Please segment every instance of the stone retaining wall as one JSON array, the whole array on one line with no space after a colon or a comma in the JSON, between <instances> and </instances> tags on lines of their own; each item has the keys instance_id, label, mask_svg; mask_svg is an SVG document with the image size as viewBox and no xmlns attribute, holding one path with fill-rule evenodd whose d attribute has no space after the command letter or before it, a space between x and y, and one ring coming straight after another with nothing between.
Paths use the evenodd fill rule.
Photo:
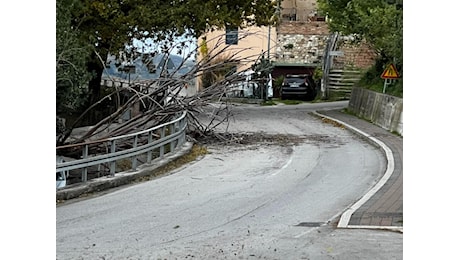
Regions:
<instances>
[{"instance_id":1,"label":"stone retaining wall","mask_svg":"<svg viewBox=\"0 0 460 260\"><path fill-rule=\"evenodd\" d=\"M339 38L339 43L338 50L342 51L346 55L342 56L338 56L334 57L334 68L338 68L342 69L344 68L351 67L365 70L369 68L375 63L375 59L377 58L377 54L369 44L365 42L361 42L360 44L353 43L353 39L351 37L343 36Z\"/></svg>"},{"instance_id":2,"label":"stone retaining wall","mask_svg":"<svg viewBox=\"0 0 460 260\"><path fill-rule=\"evenodd\" d=\"M290 22L282 22L277 28L277 46L275 52L276 61L280 63L285 63L320 64L326 45L329 34L326 22L314 22L310 21L306 22L302 21L292 21Z\"/></svg>"},{"instance_id":3,"label":"stone retaining wall","mask_svg":"<svg viewBox=\"0 0 460 260\"><path fill-rule=\"evenodd\" d=\"M308 64L316 64L320 67L330 34L328 27L326 22L316 21L284 21L276 28L277 38L277 42L275 52L275 60L279 63ZM345 55L333 57L333 67L341 69L349 67L366 70L374 64L377 55L370 45L364 42L358 44L354 43L354 37L350 36L339 36L337 51L342 51Z\"/></svg>"}]
</instances>

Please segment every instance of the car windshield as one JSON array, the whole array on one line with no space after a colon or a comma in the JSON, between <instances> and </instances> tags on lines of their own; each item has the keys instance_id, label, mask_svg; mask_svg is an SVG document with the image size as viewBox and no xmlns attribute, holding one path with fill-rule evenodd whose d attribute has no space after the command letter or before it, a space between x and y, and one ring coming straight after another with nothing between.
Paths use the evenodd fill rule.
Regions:
<instances>
[{"instance_id":1,"label":"car windshield","mask_svg":"<svg viewBox=\"0 0 460 260\"><path fill-rule=\"evenodd\" d=\"M305 80L302 78L288 78L287 81L287 83L296 83L300 84L304 83Z\"/></svg>"}]
</instances>

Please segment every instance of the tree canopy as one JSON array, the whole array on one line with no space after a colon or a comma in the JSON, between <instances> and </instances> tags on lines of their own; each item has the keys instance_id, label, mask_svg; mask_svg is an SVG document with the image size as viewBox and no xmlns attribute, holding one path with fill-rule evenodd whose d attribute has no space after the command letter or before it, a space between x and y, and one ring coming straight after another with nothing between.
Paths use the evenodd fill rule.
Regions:
<instances>
[{"instance_id":1,"label":"tree canopy","mask_svg":"<svg viewBox=\"0 0 460 260\"><path fill-rule=\"evenodd\" d=\"M77 8L73 10L74 23L82 31L82 39L89 41L98 48L105 48L111 51L121 50L126 44L130 44L133 38L140 40L150 38L157 40L167 40L174 36L186 34L198 36L215 26L221 28L227 25L239 26L244 25L268 25L275 11L275 3L269 0L259 1L238 0L234 1L220 0L203 1L195 0L174 0L170 1L156 0L126 0L122 1L116 0L80 0Z\"/></svg>"},{"instance_id":2,"label":"tree canopy","mask_svg":"<svg viewBox=\"0 0 460 260\"><path fill-rule=\"evenodd\" d=\"M330 29L348 35L353 34L370 43L381 56L384 62L393 62L402 69L402 58L403 14L403 9L402 0L318 0L320 11L328 17L328 22Z\"/></svg>"},{"instance_id":3,"label":"tree canopy","mask_svg":"<svg viewBox=\"0 0 460 260\"><path fill-rule=\"evenodd\" d=\"M170 49L176 36L191 36L196 37L207 31L228 26L236 26L267 25L274 22L273 18L276 8L276 2L269 0L237 0L233 1L221 0L200 1L196 0L173 0L167 1L157 0L57 0L57 19L66 18L65 23L59 24L63 29L57 28L57 48L66 49L73 49L78 45L81 49L79 62L73 63L81 70L83 62L87 74L92 76L88 83L89 91L89 105L96 103L101 97L100 83L106 57L109 53L117 54L121 51L126 51L126 47L132 45L134 39L141 41L151 41L164 44L163 49ZM67 39L73 39L71 46L62 43ZM58 91L58 100L63 94L68 96L71 94ZM87 46L90 46L89 52L85 51ZM66 10L59 7L65 5ZM65 89L73 92L70 88ZM131 51L136 51L133 47Z\"/></svg>"},{"instance_id":4,"label":"tree canopy","mask_svg":"<svg viewBox=\"0 0 460 260\"><path fill-rule=\"evenodd\" d=\"M382 81L380 76L384 69L389 63L393 63L397 68L402 79L403 69L403 4L402 0L318 0L320 12L328 17L328 24L331 31L339 32L345 35L354 35L358 41L363 39L372 46L379 56L373 67L368 70L360 82L361 85L374 90L381 89ZM401 97L403 92L403 80L398 80L391 89L386 92L386 93Z\"/></svg>"},{"instance_id":5,"label":"tree canopy","mask_svg":"<svg viewBox=\"0 0 460 260\"><path fill-rule=\"evenodd\" d=\"M90 50L89 46L81 43L78 39L78 31L71 26L71 15L69 11L72 3L67 1L58 1L56 7L56 98L56 106L57 112L68 111L74 111L85 101L82 97L86 92L85 84L87 86L90 75L86 70L86 59Z\"/></svg>"}]
</instances>

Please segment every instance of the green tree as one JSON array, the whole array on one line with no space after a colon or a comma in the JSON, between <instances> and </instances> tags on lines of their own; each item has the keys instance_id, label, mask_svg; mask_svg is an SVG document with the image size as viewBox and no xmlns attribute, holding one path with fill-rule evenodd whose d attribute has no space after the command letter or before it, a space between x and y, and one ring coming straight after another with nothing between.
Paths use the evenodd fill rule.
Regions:
<instances>
[{"instance_id":1,"label":"green tree","mask_svg":"<svg viewBox=\"0 0 460 260\"><path fill-rule=\"evenodd\" d=\"M91 104L98 101L101 93L100 82L103 70L103 64L108 53L117 53L123 50L135 39L142 41L150 38L157 42L166 42L165 49L167 49L167 44L173 41L174 37L186 34L187 35L197 37L207 30L215 28L222 28L227 25L247 26L256 25L267 25L274 20L271 19L276 9L276 3L269 0L255 1L238 0L234 1L220 0L203 1L195 0L173 0L169 1L157 0L75 0L71 10L73 26L78 26L81 44L90 44L93 48L87 64L87 70L95 76L89 82L89 87L91 91Z\"/></svg>"},{"instance_id":2,"label":"green tree","mask_svg":"<svg viewBox=\"0 0 460 260\"><path fill-rule=\"evenodd\" d=\"M403 9L402 0L318 0L320 11L328 17L328 24L331 31L336 31L346 35L356 35L359 39L364 39L373 46L380 56L381 63L386 64L390 62L394 63L400 72L402 72L403 57L402 53L403 43Z\"/></svg>"},{"instance_id":3,"label":"green tree","mask_svg":"<svg viewBox=\"0 0 460 260\"><path fill-rule=\"evenodd\" d=\"M78 40L78 32L76 28L71 25L71 15L69 11L72 5L72 1L61 1L56 2L56 109L57 113L68 112L77 110L85 101L85 95L87 91L87 86L90 75L86 70L86 59L90 52L89 46L82 45Z\"/></svg>"}]
</instances>

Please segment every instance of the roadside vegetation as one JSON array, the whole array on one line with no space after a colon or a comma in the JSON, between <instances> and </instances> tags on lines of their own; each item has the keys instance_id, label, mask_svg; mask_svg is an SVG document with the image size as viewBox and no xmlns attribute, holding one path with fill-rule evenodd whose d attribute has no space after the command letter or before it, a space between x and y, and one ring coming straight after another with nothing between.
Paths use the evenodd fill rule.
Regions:
<instances>
[{"instance_id":1,"label":"roadside vegetation","mask_svg":"<svg viewBox=\"0 0 460 260\"><path fill-rule=\"evenodd\" d=\"M357 42L364 41L370 44L378 56L373 67L367 71L357 86L381 92L383 89L383 80L380 76L388 64L393 63L400 75L400 78L386 89L385 93L399 97L403 97L403 0L318 0L319 9L322 14L328 17L328 25L331 32L338 32L344 35L353 35Z\"/></svg>"},{"instance_id":2,"label":"roadside vegetation","mask_svg":"<svg viewBox=\"0 0 460 260\"><path fill-rule=\"evenodd\" d=\"M382 64L376 64L367 71L364 75L362 79L358 82L358 86L378 92L382 92L384 85L384 80L380 76L382 73ZM398 97L403 98L403 82L402 78L396 80L393 84L388 85L384 93L394 96Z\"/></svg>"},{"instance_id":3,"label":"roadside vegetation","mask_svg":"<svg viewBox=\"0 0 460 260\"><path fill-rule=\"evenodd\" d=\"M307 101L296 100L284 99L286 100L281 99L277 101L280 103L282 103L286 105L295 105L300 104L305 102ZM309 100L308 102L310 102Z\"/></svg>"}]
</instances>

